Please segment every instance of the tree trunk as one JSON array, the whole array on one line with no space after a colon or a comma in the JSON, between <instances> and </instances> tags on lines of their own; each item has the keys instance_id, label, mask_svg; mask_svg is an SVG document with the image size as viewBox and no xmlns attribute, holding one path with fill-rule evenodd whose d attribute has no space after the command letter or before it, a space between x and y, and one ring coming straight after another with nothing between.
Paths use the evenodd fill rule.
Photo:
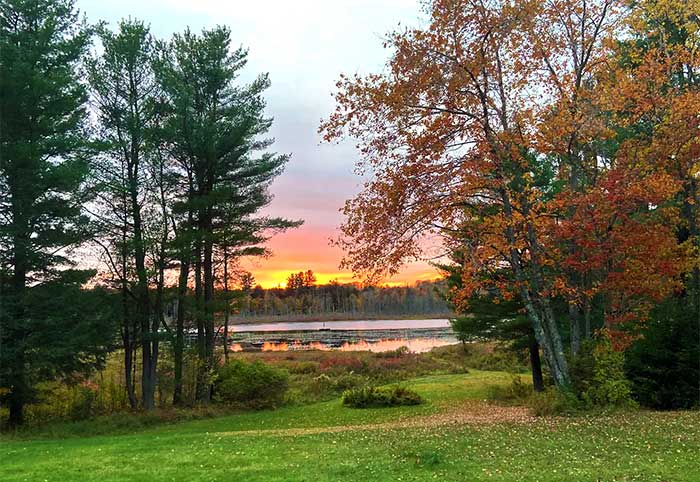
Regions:
<instances>
[{"instance_id":1,"label":"tree trunk","mask_svg":"<svg viewBox=\"0 0 700 482\"><path fill-rule=\"evenodd\" d=\"M137 274L136 297L136 314L141 330L142 366L142 376L141 380L142 394L142 405L145 410L150 410L154 408L154 386L151 374L152 374L153 355L152 348L153 337L151 332L150 301L147 274L145 263L145 250L143 240L141 219L137 192L132 191L131 195L132 199L134 230L135 262Z\"/></svg>"},{"instance_id":2,"label":"tree trunk","mask_svg":"<svg viewBox=\"0 0 700 482\"><path fill-rule=\"evenodd\" d=\"M591 302L587 297L584 303L584 336L586 340L590 339L592 337L591 316Z\"/></svg>"},{"instance_id":3,"label":"tree trunk","mask_svg":"<svg viewBox=\"0 0 700 482\"><path fill-rule=\"evenodd\" d=\"M215 334L214 323L213 300L213 286L214 282L213 269L213 244L210 236L207 236L204 241L204 254L203 265L204 287L204 316L205 342L204 365L206 372L206 378L205 382L206 386L202 387L202 401L209 403L211 396L211 381L209 375L215 367L214 350ZM212 229L210 220L207 218L206 228L205 232L210 234Z\"/></svg>"},{"instance_id":4,"label":"tree trunk","mask_svg":"<svg viewBox=\"0 0 700 482\"><path fill-rule=\"evenodd\" d=\"M567 362L562 341L554 314L549 303L549 299L543 297L541 302L544 306L544 313L547 329L548 346L551 351L551 361L549 367L556 384L560 388L567 389L570 385L571 381Z\"/></svg>"},{"instance_id":5,"label":"tree trunk","mask_svg":"<svg viewBox=\"0 0 700 482\"><path fill-rule=\"evenodd\" d=\"M228 362L229 356L228 338L229 318L229 313L230 309L229 300L228 277L228 250L226 245L223 249L224 259L223 257L224 262L223 281L224 286L223 288L225 299L224 329L223 336L223 340L224 358L225 362Z\"/></svg>"},{"instance_id":6,"label":"tree trunk","mask_svg":"<svg viewBox=\"0 0 700 482\"><path fill-rule=\"evenodd\" d=\"M124 228L123 233L121 259L121 271L122 284L121 288L122 292L122 344L124 351L124 363L125 387L129 403L131 409L137 409L138 402L136 397L132 375L134 347L133 342L136 334L130 330L129 309L129 298L127 277L128 273L126 261L128 254L126 251L127 241L126 229Z\"/></svg>"},{"instance_id":7,"label":"tree trunk","mask_svg":"<svg viewBox=\"0 0 700 482\"><path fill-rule=\"evenodd\" d=\"M30 388L26 374L24 344L28 329L25 325L25 300L27 280L27 273L29 266L30 229L25 206L27 204L17 192L13 192L11 197L13 226L15 233L12 239L12 264L14 268L11 283L12 295L10 331L10 337L12 341L13 355L9 372L9 426L20 426L24 421L24 407L30 397Z\"/></svg>"},{"instance_id":8,"label":"tree trunk","mask_svg":"<svg viewBox=\"0 0 700 482\"><path fill-rule=\"evenodd\" d=\"M581 335L580 331L581 327L581 309L574 303L570 301L568 305L570 332L570 346L572 355L576 356L580 348L581 339Z\"/></svg>"},{"instance_id":9,"label":"tree trunk","mask_svg":"<svg viewBox=\"0 0 700 482\"><path fill-rule=\"evenodd\" d=\"M24 421L24 407L29 398L30 392L30 388L26 380L24 354L22 347L23 343L22 339L21 326L19 330L15 330L15 333L20 333L20 339L16 335L13 341L16 345L12 362L11 376L9 380L10 384L9 403L9 416L8 423L10 427L16 427L22 425Z\"/></svg>"},{"instance_id":10,"label":"tree trunk","mask_svg":"<svg viewBox=\"0 0 700 482\"><path fill-rule=\"evenodd\" d=\"M206 400L207 383L206 378L206 346L204 328L204 320L202 274L202 244L201 237L203 232L200 226L195 252L195 290L197 335L197 351L198 357L196 371L196 401L200 402Z\"/></svg>"},{"instance_id":11,"label":"tree trunk","mask_svg":"<svg viewBox=\"0 0 700 482\"><path fill-rule=\"evenodd\" d=\"M544 383L540 355L539 351L540 347L535 338L534 333L529 334L529 352L532 375L533 387L535 391L540 392L544 390Z\"/></svg>"},{"instance_id":12,"label":"tree trunk","mask_svg":"<svg viewBox=\"0 0 700 482\"><path fill-rule=\"evenodd\" d=\"M133 380L131 375L133 367L133 345L127 319L124 323L122 339L124 352L124 363L125 385L130 407L131 409L135 409L138 403L136 397L134 389Z\"/></svg>"},{"instance_id":13,"label":"tree trunk","mask_svg":"<svg viewBox=\"0 0 700 482\"><path fill-rule=\"evenodd\" d=\"M22 425L24 421L24 405L25 403L15 385L14 384L13 390L10 394L9 401L9 412L8 425L11 427L16 427ZM12 383L17 383L18 380L16 376Z\"/></svg>"},{"instance_id":14,"label":"tree trunk","mask_svg":"<svg viewBox=\"0 0 700 482\"><path fill-rule=\"evenodd\" d=\"M532 225L528 222L527 229L527 238L529 245L530 257L529 276L525 276L520 250L510 247L510 262L516 278L519 283L520 296L532 325L536 340L543 350L547 364L558 388L567 388L570 384L568 365L564 356L564 351L555 317L548 298L542 294L543 278L539 261L539 247ZM513 210L510 197L504 189L501 193L505 214L508 219L513 219ZM506 227L506 238L511 246L516 246L516 239L513 227L509 223ZM524 216L528 217L527 205L524 205Z\"/></svg>"},{"instance_id":15,"label":"tree trunk","mask_svg":"<svg viewBox=\"0 0 700 482\"><path fill-rule=\"evenodd\" d=\"M181 260L179 280L178 283L177 302L178 306L176 325L174 353L174 385L173 404L180 407L183 403L182 389L183 385L183 365L184 343L184 324L186 308L187 283L189 275L189 260Z\"/></svg>"}]
</instances>

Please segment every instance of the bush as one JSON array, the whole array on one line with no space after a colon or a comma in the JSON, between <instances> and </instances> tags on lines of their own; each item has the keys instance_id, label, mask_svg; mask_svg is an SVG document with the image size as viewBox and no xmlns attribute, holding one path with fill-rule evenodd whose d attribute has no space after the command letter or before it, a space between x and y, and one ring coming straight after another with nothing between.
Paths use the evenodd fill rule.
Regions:
<instances>
[{"instance_id":1,"label":"bush","mask_svg":"<svg viewBox=\"0 0 700 482\"><path fill-rule=\"evenodd\" d=\"M553 387L548 387L544 392L533 392L526 402L533 416L549 416L571 414L581 409L581 403L572 392L563 392Z\"/></svg>"},{"instance_id":2,"label":"bush","mask_svg":"<svg viewBox=\"0 0 700 482\"><path fill-rule=\"evenodd\" d=\"M631 383L625 376L624 369L624 352L615 351L610 340L605 336L584 345L572 364L573 391L580 397L583 402L592 407L629 407L636 405L632 398Z\"/></svg>"},{"instance_id":3,"label":"bush","mask_svg":"<svg viewBox=\"0 0 700 482\"><path fill-rule=\"evenodd\" d=\"M379 352L374 355L378 358L400 358L409 354L411 354L407 346L401 346L393 350L389 350L384 352Z\"/></svg>"},{"instance_id":4,"label":"bush","mask_svg":"<svg viewBox=\"0 0 700 482\"><path fill-rule=\"evenodd\" d=\"M249 363L242 360L233 360L220 367L214 386L214 392L216 400L231 404L240 405L252 408L267 408L279 406L283 401L289 382L289 375L287 371L282 369L273 367L259 361Z\"/></svg>"},{"instance_id":5,"label":"bush","mask_svg":"<svg viewBox=\"0 0 700 482\"><path fill-rule=\"evenodd\" d=\"M509 385L505 386L499 385L495 385L488 388L488 393L487 398L492 401L513 403L526 401L531 396L533 392L531 385L525 383L520 376L515 376Z\"/></svg>"},{"instance_id":6,"label":"bush","mask_svg":"<svg viewBox=\"0 0 700 482\"><path fill-rule=\"evenodd\" d=\"M479 370L492 371L503 371L511 373L526 373L529 369L529 358L526 350L516 350L503 343L497 343L490 342L486 343L468 343L465 350L460 346L455 345L433 349L431 353L438 358L467 367Z\"/></svg>"},{"instance_id":7,"label":"bush","mask_svg":"<svg viewBox=\"0 0 700 482\"><path fill-rule=\"evenodd\" d=\"M569 365L572 383L572 390L579 397L588 390L593 379L595 368L595 360L593 355L593 351L596 344L596 340L586 340L581 346L576 356L571 356Z\"/></svg>"},{"instance_id":8,"label":"bush","mask_svg":"<svg viewBox=\"0 0 700 482\"><path fill-rule=\"evenodd\" d=\"M337 392L341 392L363 386L367 384L369 378L351 373L343 374L331 380L331 388Z\"/></svg>"},{"instance_id":9,"label":"bush","mask_svg":"<svg viewBox=\"0 0 700 482\"><path fill-rule=\"evenodd\" d=\"M285 364L285 368L292 374L315 374L319 368L319 364L315 362L305 361L299 361Z\"/></svg>"},{"instance_id":10,"label":"bush","mask_svg":"<svg viewBox=\"0 0 700 482\"><path fill-rule=\"evenodd\" d=\"M294 379L290 397L292 401L304 403L335 398L338 394L351 389L366 385L369 381L368 377L351 373L347 373L336 376L331 376L323 373L313 378L303 377L298 377Z\"/></svg>"},{"instance_id":11,"label":"bush","mask_svg":"<svg viewBox=\"0 0 700 482\"><path fill-rule=\"evenodd\" d=\"M700 359L700 327L694 317L693 310L683 305L681 300L671 300L658 307L652 315L643 333L643 338L636 340L626 353L625 372L632 385L632 393L635 399L643 405L657 409L683 409L697 406L700 389L700 367L698 363Z\"/></svg>"},{"instance_id":12,"label":"bush","mask_svg":"<svg viewBox=\"0 0 700 482\"><path fill-rule=\"evenodd\" d=\"M421 396L412 390L400 386L384 387L367 386L345 391L342 399L344 405L355 408L387 407L396 406L407 406L420 404L424 401Z\"/></svg>"},{"instance_id":13,"label":"bush","mask_svg":"<svg viewBox=\"0 0 700 482\"><path fill-rule=\"evenodd\" d=\"M334 356L323 359L320 363L319 366L320 371L326 373L334 373L353 372L362 371L365 367L363 360L352 356Z\"/></svg>"}]
</instances>

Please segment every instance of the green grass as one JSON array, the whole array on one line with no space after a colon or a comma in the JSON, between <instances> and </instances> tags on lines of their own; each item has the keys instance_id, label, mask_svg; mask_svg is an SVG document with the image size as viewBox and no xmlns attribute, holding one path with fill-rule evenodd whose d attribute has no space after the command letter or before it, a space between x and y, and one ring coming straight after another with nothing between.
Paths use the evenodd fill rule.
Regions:
<instances>
[{"instance_id":1,"label":"green grass","mask_svg":"<svg viewBox=\"0 0 700 482\"><path fill-rule=\"evenodd\" d=\"M687 481L700 480L700 412L661 413L644 411L563 419L541 419L529 424L502 423L440 427L358 429L341 433L324 427L389 423L396 420L454 410L465 399L485 399L490 385L509 383L509 374L473 371L466 375L445 375L420 378L406 383L428 401L421 406L363 410L344 408L339 399L305 406L290 406L274 411L252 412L143 429L135 433L123 435L23 440L6 436L0 439L0 480L59 481L98 480L102 482L122 480L158 481L259 480L321 481L350 480L380 481L385 480L612 480ZM311 433L298 430L280 434L278 429L310 429Z\"/></svg>"}]
</instances>

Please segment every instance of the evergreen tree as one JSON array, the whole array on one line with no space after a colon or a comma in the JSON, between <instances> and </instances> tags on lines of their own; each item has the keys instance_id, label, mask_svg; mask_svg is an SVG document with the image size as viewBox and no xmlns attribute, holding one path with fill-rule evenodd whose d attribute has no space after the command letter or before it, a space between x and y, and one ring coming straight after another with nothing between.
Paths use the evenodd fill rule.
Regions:
<instances>
[{"instance_id":1,"label":"evergreen tree","mask_svg":"<svg viewBox=\"0 0 700 482\"><path fill-rule=\"evenodd\" d=\"M88 273L79 274L60 270L70 263L67 257L70 249L88 237L88 221L82 212L82 205L87 199L85 182L90 170L90 152L86 143L86 88L79 80L80 65L89 46L90 29L80 20L71 0L2 0L0 5L0 162L0 282L2 289L0 301L0 385L10 390L6 395L12 424L22 423L24 406L33 399L35 383L80 366L87 367L95 364L104 349L103 341L91 337L75 336L76 332L112 336L109 331L93 332L97 318L77 316L73 300L67 303L65 295L76 294L81 282L86 281ZM51 330L50 348L46 330ZM58 346L61 354L51 354Z\"/></svg>"},{"instance_id":2,"label":"evergreen tree","mask_svg":"<svg viewBox=\"0 0 700 482\"><path fill-rule=\"evenodd\" d=\"M124 302L122 330L125 353L125 374L130 371L132 352L138 332L142 356L141 388L143 408L154 409L158 351L158 330L162 307L153 305L162 305L162 282L155 296L150 292L149 272L155 271L169 237L168 218L160 215L156 206L167 204L165 199L161 200L164 164L150 141L158 113L156 106L158 88L152 68L154 42L147 27L139 20L121 21L116 34L103 27L98 30L103 49L102 55L90 60L88 69L92 96L98 115L100 136L106 148L106 157L100 165L99 176L102 186L101 235L106 249L114 251L110 259L120 259L122 268L114 266ZM129 334L129 317L133 317L135 325ZM155 236L149 237L149 228L156 231ZM132 296L135 301L132 309L128 309ZM130 397L133 405L133 389L128 389ZM159 210L168 212L166 206Z\"/></svg>"},{"instance_id":3,"label":"evergreen tree","mask_svg":"<svg viewBox=\"0 0 700 482\"><path fill-rule=\"evenodd\" d=\"M180 253L180 289L185 292L190 265L194 267L195 304L193 309L198 331L198 350L200 367L197 396L199 400L208 400L210 391L209 373L214 367L215 326L214 321L215 247L226 246L227 256L254 255L266 252L259 246L273 232L301 224L278 218L255 217L256 213L271 201L267 189L270 182L281 173L289 156L266 152L274 140L263 138L270 128L272 120L264 116L265 103L262 94L269 85L268 75L261 75L249 85L238 85L239 72L246 64L248 52L242 49L231 50L230 29L217 27L197 35L189 31L174 36L170 43L163 46L157 69L170 114L166 129L169 152L179 163L184 196L178 207L179 212L188 214L176 240ZM182 330L179 312L177 332ZM180 356L176 349L176 368ZM183 314L186 306L179 303Z\"/></svg>"},{"instance_id":4,"label":"evergreen tree","mask_svg":"<svg viewBox=\"0 0 700 482\"><path fill-rule=\"evenodd\" d=\"M700 406L700 342L700 328L694 313L682 300L672 298L656 308L645 329L643 337L636 340L626 354L625 365L626 375L631 382L633 395L643 405L658 409L682 409Z\"/></svg>"}]
</instances>

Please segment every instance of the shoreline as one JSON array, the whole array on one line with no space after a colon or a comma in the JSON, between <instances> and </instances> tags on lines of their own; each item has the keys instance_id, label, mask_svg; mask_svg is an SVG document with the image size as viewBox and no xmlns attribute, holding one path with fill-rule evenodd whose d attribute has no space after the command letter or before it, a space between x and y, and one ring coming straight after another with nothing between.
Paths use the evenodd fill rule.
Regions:
<instances>
[{"instance_id":1,"label":"shoreline","mask_svg":"<svg viewBox=\"0 0 700 482\"><path fill-rule=\"evenodd\" d=\"M241 317L233 317L229 322L230 325L242 325L266 323L319 322L336 322L366 320L368 321L381 320L414 320L437 319L448 319L454 317L454 313L444 312L442 313L408 314L378 314L356 313L338 313L310 314L306 315L302 314L278 315L240 318Z\"/></svg>"}]
</instances>

